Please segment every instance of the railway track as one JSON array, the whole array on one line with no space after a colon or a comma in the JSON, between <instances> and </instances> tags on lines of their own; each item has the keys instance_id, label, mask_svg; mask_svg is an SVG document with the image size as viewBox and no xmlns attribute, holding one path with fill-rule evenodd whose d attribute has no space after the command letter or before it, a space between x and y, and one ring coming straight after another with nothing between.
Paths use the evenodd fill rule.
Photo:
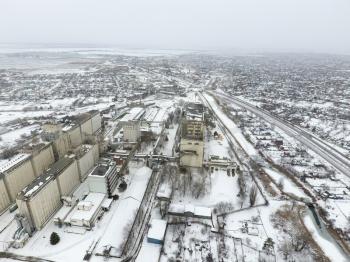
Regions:
<instances>
[{"instance_id":1,"label":"railway track","mask_svg":"<svg viewBox=\"0 0 350 262\"><path fill-rule=\"evenodd\" d=\"M258 108L240 99L221 93L217 93L210 92L219 97L224 101L230 103L234 103L239 106L253 113L259 117L274 125L278 127L289 135L293 137L302 144L316 153L341 173L350 178L350 160L346 156L323 141L315 136L288 122L260 108Z\"/></svg>"}]
</instances>

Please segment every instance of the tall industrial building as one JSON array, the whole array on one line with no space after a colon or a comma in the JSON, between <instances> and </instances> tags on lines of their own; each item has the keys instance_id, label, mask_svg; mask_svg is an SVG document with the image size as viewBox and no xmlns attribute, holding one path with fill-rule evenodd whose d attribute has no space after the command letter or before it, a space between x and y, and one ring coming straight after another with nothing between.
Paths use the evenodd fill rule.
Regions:
<instances>
[{"instance_id":1,"label":"tall industrial building","mask_svg":"<svg viewBox=\"0 0 350 262\"><path fill-rule=\"evenodd\" d=\"M66 155L68 151L79 146L84 143L86 139L95 140L96 132L101 129L101 123L102 119L98 110L93 110L86 113L74 116L70 116L63 119L62 122L47 123L43 125L43 131L42 136L43 140L48 141L52 141L53 149L55 156L56 160Z\"/></svg>"},{"instance_id":2,"label":"tall industrial building","mask_svg":"<svg viewBox=\"0 0 350 262\"><path fill-rule=\"evenodd\" d=\"M19 214L27 218L31 226L32 231L41 229L55 212L62 206L61 197L70 195L76 187L80 184L78 167L74 155L71 157L64 157L55 163L40 176L22 190L19 193L16 200L19 210Z\"/></svg>"},{"instance_id":3,"label":"tall industrial building","mask_svg":"<svg viewBox=\"0 0 350 262\"><path fill-rule=\"evenodd\" d=\"M203 163L204 149L204 109L203 104L199 103L188 103L183 111L180 147L180 165L187 167L202 167Z\"/></svg>"},{"instance_id":4,"label":"tall industrial building","mask_svg":"<svg viewBox=\"0 0 350 262\"><path fill-rule=\"evenodd\" d=\"M145 112L144 108L138 107L133 107L126 115L125 114L121 120L120 118L120 123L123 129L123 141L126 142L131 142L133 143L138 142L141 137L141 118L145 113Z\"/></svg>"},{"instance_id":5,"label":"tall industrial building","mask_svg":"<svg viewBox=\"0 0 350 262\"><path fill-rule=\"evenodd\" d=\"M98 164L92 171L88 176L87 180L89 185L90 192L102 193L108 195L110 198L112 195L114 190L116 189L118 180L118 168L115 162L111 159L105 158L101 158Z\"/></svg>"}]
</instances>

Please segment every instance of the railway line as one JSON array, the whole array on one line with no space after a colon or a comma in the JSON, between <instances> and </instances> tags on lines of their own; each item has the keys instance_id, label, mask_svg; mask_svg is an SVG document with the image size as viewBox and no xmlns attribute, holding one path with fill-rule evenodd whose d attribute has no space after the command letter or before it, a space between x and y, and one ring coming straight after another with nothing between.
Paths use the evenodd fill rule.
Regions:
<instances>
[{"instance_id":1,"label":"railway line","mask_svg":"<svg viewBox=\"0 0 350 262\"><path fill-rule=\"evenodd\" d=\"M350 160L343 154L320 139L296 126L291 123L284 120L272 114L265 110L252 105L247 102L237 98L230 96L226 94L215 92L210 92L210 94L215 95L224 101L228 103L234 103L239 106L253 113L257 116L278 127L289 135L293 137L302 144L316 153L329 163L336 169L341 173L350 178Z\"/></svg>"}]
</instances>

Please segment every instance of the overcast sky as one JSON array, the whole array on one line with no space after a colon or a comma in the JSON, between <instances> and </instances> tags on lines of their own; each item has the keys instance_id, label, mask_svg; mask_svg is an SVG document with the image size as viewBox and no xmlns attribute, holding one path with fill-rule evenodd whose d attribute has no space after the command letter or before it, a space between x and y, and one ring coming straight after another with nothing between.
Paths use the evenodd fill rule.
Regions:
<instances>
[{"instance_id":1,"label":"overcast sky","mask_svg":"<svg viewBox=\"0 0 350 262\"><path fill-rule=\"evenodd\" d=\"M140 48L191 49L206 49L223 50L227 49L281 51L310 51L317 52L350 53L350 0L167 0L0 0L0 43L24 43L96 44L102 47L106 45L113 46Z\"/></svg>"}]
</instances>

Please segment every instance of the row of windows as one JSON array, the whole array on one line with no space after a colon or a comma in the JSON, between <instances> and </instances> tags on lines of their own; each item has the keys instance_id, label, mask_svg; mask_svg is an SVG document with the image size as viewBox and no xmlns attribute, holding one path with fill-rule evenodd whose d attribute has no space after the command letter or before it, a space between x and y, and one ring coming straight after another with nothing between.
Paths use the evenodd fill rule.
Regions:
<instances>
[{"instance_id":1,"label":"row of windows","mask_svg":"<svg viewBox=\"0 0 350 262\"><path fill-rule=\"evenodd\" d=\"M198 145L200 144L198 142L192 143L193 142L188 142L188 145L193 145L191 144Z\"/></svg>"}]
</instances>

